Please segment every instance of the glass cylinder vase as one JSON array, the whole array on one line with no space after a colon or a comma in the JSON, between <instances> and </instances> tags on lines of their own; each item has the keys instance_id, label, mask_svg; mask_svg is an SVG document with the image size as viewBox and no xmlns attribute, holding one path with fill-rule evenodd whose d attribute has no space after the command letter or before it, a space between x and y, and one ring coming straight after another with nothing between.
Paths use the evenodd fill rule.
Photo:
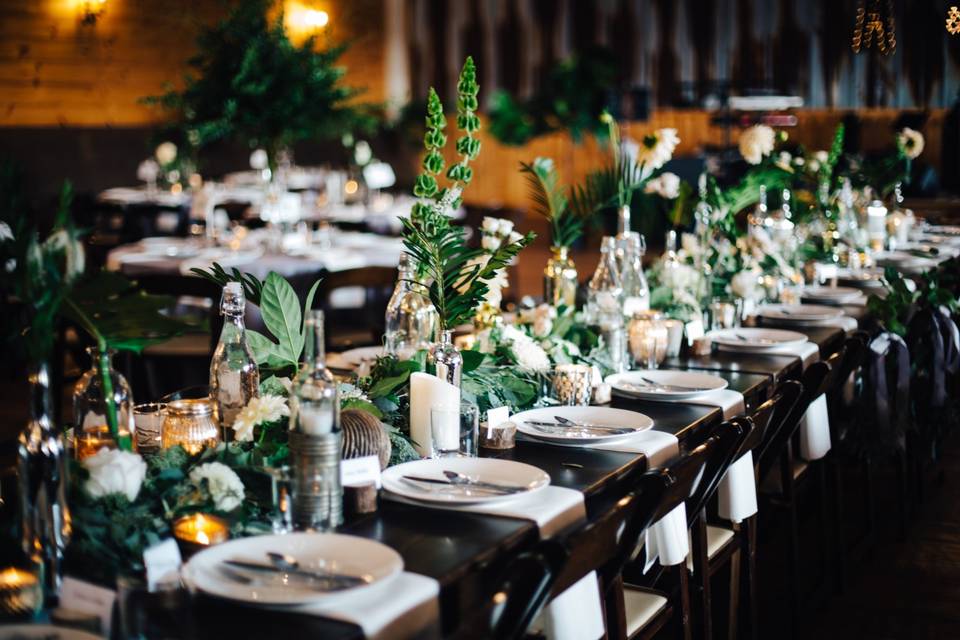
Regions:
<instances>
[{"instance_id":1,"label":"glass cylinder vase","mask_svg":"<svg viewBox=\"0 0 960 640\"><path fill-rule=\"evenodd\" d=\"M548 304L555 306L563 305L569 308L575 307L578 282L578 274L574 262L569 256L569 248L555 246L551 248L552 255L544 268L544 301Z\"/></svg>"},{"instance_id":2,"label":"glass cylinder vase","mask_svg":"<svg viewBox=\"0 0 960 640\"><path fill-rule=\"evenodd\" d=\"M113 449L118 447L117 439L129 439L134 427L133 396L127 380L112 367L113 349L102 352L97 347L90 347L86 350L91 359L91 368L83 374L76 384L73 393L74 425L74 455L81 460L96 453L101 448ZM113 433L108 416L111 410L116 417L117 433Z\"/></svg>"}]
</instances>

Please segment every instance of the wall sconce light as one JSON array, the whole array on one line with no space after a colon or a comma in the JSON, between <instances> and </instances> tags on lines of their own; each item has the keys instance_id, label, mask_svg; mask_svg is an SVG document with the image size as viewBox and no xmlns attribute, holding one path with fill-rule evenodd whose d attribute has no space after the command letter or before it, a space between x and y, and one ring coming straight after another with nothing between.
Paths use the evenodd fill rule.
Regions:
<instances>
[{"instance_id":1,"label":"wall sconce light","mask_svg":"<svg viewBox=\"0 0 960 640\"><path fill-rule=\"evenodd\" d=\"M107 0L81 0L78 4L78 11L80 15L81 24L89 26L93 26L102 15L104 13Z\"/></svg>"}]
</instances>

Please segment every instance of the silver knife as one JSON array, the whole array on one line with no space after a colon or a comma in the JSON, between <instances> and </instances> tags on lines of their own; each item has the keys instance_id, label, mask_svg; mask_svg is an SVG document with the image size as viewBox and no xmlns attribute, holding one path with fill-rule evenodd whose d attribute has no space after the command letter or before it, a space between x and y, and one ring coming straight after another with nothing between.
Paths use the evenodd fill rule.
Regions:
<instances>
[{"instance_id":1,"label":"silver knife","mask_svg":"<svg viewBox=\"0 0 960 640\"><path fill-rule=\"evenodd\" d=\"M474 488L486 491L508 494L520 493L528 490L528 487L511 486L485 482L481 481L471 481L468 483L456 483L443 479L404 475L403 479L410 481L442 485L449 487L462 488L470 489Z\"/></svg>"},{"instance_id":2,"label":"silver knife","mask_svg":"<svg viewBox=\"0 0 960 640\"><path fill-rule=\"evenodd\" d=\"M572 429L579 429L585 431L592 431L600 433L613 434L627 434L634 433L636 429L625 427L618 427L607 425L581 424L571 425L566 425L555 422L549 422L525 420L525 424L546 432L555 431L569 431Z\"/></svg>"},{"instance_id":3,"label":"silver knife","mask_svg":"<svg viewBox=\"0 0 960 640\"><path fill-rule=\"evenodd\" d=\"M229 566L247 570L275 574L284 574L323 583L334 585L339 588L346 588L370 583L372 579L368 576L358 576L334 573L318 572L302 569L281 569L272 565L241 560L229 559L223 562Z\"/></svg>"}]
</instances>

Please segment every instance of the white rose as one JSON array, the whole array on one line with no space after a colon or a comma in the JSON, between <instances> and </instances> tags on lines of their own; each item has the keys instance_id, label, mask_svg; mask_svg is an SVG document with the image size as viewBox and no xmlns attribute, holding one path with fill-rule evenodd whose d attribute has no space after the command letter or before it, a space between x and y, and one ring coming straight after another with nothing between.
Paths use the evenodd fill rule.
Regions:
<instances>
[{"instance_id":1,"label":"white rose","mask_svg":"<svg viewBox=\"0 0 960 640\"><path fill-rule=\"evenodd\" d=\"M235 472L226 465L218 462L211 462L198 466L189 473L189 480L199 488L205 479L208 489L217 509L221 511L231 511L241 505L245 496L244 485Z\"/></svg>"},{"instance_id":2,"label":"white rose","mask_svg":"<svg viewBox=\"0 0 960 640\"><path fill-rule=\"evenodd\" d=\"M508 238L508 244L515 244L523 239L523 235L515 231L511 231Z\"/></svg>"},{"instance_id":3,"label":"white rose","mask_svg":"<svg viewBox=\"0 0 960 640\"><path fill-rule=\"evenodd\" d=\"M508 236L513 233L514 225L512 221L505 219L499 219L499 235L504 236Z\"/></svg>"},{"instance_id":4,"label":"white rose","mask_svg":"<svg viewBox=\"0 0 960 640\"><path fill-rule=\"evenodd\" d=\"M135 500L139 492L147 470L147 466L144 460L137 454L117 449L113 450L103 447L95 454L84 459L82 464L90 474L83 487L91 497L98 498L111 494L117 493L125 495L131 502Z\"/></svg>"},{"instance_id":5,"label":"white rose","mask_svg":"<svg viewBox=\"0 0 960 640\"><path fill-rule=\"evenodd\" d=\"M177 146L173 143L169 141L159 144L155 151L155 157L161 166L165 166L171 164L176 160L178 152Z\"/></svg>"},{"instance_id":6,"label":"white rose","mask_svg":"<svg viewBox=\"0 0 960 640\"><path fill-rule=\"evenodd\" d=\"M535 319L533 325L533 332L536 337L546 337L551 333L553 326L553 321L549 316L539 315Z\"/></svg>"},{"instance_id":7,"label":"white rose","mask_svg":"<svg viewBox=\"0 0 960 640\"><path fill-rule=\"evenodd\" d=\"M897 136L898 143L905 156L910 159L915 159L920 156L923 151L925 144L923 135L919 132L905 126Z\"/></svg>"},{"instance_id":8,"label":"white rose","mask_svg":"<svg viewBox=\"0 0 960 640\"><path fill-rule=\"evenodd\" d=\"M494 252L500 248L501 242L498 237L494 236L487 235L483 235L481 239L481 245L483 249L490 252Z\"/></svg>"},{"instance_id":9,"label":"white rose","mask_svg":"<svg viewBox=\"0 0 960 640\"><path fill-rule=\"evenodd\" d=\"M665 199L674 199L678 197L680 186L680 178L675 174L670 172L666 172L649 181L644 188L645 193L655 194Z\"/></svg>"},{"instance_id":10,"label":"white rose","mask_svg":"<svg viewBox=\"0 0 960 640\"><path fill-rule=\"evenodd\" d=\"M268 157L267 152L263 149L256 149L251 154L249 158L249 164L252 169L260 171L268 167Z\"/></svg>"},{"instance_id":11,"label":"white rose","mask_svg":"<svg viewBox=\"0 0 960 640\"><path fill-rule=\"evenodd\" d=\"M494 235L498 233L500 226L500 219L488 216L483 218L481 230L487 234Z\"/></svg>"},{"instance_id":12,"label":"white rose","mask_svg":"<svg viewBox=\"0 0 960 640\"><path fill-rule=\"evenodd\" d=\"M756 125L746 129L741 133L738 146L740 152L743 157L749 164L756 165L760 163L764 157L770 155L774 149L775 141L775 133L773 129L765 125Z\"/></svg>"}]
</instances>

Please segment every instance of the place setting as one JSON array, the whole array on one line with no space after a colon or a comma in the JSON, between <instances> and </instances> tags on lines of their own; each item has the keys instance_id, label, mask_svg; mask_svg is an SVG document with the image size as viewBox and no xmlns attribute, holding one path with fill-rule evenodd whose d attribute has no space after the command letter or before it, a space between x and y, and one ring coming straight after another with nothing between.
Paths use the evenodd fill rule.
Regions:
<instances>
[{"instance_id":1,"label":"place setting","mask_svg":"<svg viewBox=\"0 0 960 640\"><path fill-rule=\"evenodd\" d=\"M866 303L866 297L862 290L853 287L827 286L818 285L805 287L800 291L800 296L803 301L815 304L836 306L847 305L861 305Z\"/></svg>"},{"instance_id":2,"label":"place setting","mask_svg":"<svg viewBox=\"0 0 960 640\"><path fill-rule=\"evenodd\" d=\"M781 329L750 327L740 327L709 332L707 336L720 351L736 353L748 353L758 355L787 355L800 357L805 366L814 360L819 354L819 350L816 344L809 341L807 336L799 332Z\"/></svg>"},{"instance_id":3,"label":"place setting","mask_svg":"<svg viewBox=\"0 0 960 640\"><path fill-rule=\"evenodd\" d=\"M855 331L858 325L856 319L847 316L841 308L819 304L772 304L759 307L756 314L763 324L776 324L785 326L802 327L830 326L840 328L846 331Z\"/></svg>"}]
</instances>

